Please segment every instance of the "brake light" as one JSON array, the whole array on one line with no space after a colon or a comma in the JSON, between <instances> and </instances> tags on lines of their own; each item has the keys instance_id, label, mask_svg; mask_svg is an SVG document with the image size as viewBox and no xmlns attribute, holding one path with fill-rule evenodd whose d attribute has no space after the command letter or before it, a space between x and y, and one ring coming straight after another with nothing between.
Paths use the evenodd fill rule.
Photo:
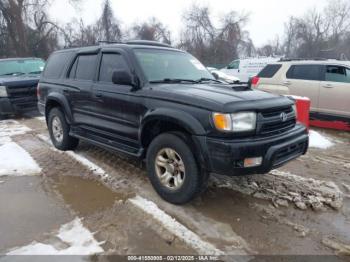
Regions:
<instances>
[{"instance_id":1,"label":"brake light","mask_svg":"<svg viewBox=\"0 0 350 262\"><path fill-rule=\"evenodd\" d=\"M40 86L38 83L36 90L37 97L39 100L40 96Z\"/></svg>"},{"instance_id":2,"label":"brake light","mask_svg":"<svg viewBox=\"0 0 350 262\"><path fill-rule=\"evenodd\" d=\"M251 82L252 86L257 86L259 82L260 78L257 76L255 76L253 77Z\"/></svg>"}]
</instances>

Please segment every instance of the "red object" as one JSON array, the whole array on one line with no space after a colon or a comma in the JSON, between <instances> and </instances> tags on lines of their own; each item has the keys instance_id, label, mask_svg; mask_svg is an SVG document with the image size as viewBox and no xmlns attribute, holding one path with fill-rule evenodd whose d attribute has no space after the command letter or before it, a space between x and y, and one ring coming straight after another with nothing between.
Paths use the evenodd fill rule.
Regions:
<instances>
[{"instance_id":1,"label":"red object","mask_svg":"<svg viewBox=\"0 0 350 262\"><path fill-rule=\"evenodd\" d=\"M260 78L258 76L254 76L251 81L251 85L254 87L258 85Z\"/></svg>"},{"instance_id":2,"label":"red object","mask_svg":"<svg viewBox=\"0 0 350 262\"><path fill-rule=\"evenodd\" d=\"M350 131L350 124L346 122L338 121L330 121L314 120L310 120L310 124L313 126L317 127L333 129L346 131Z\"/></svg>"},{"instance_id":3,"label":"red object","mask_svg":"<svg viewBox=\"0 0 350 262\"><path fill-rule=\"evenodd\" d=\"M310 99L306 97L292 96L287 96L295 100L296 107L297 113L297 121L305 125L308 130L309 130L310 126L310 113L311 101Z\"/></svg>"}]
</instances>

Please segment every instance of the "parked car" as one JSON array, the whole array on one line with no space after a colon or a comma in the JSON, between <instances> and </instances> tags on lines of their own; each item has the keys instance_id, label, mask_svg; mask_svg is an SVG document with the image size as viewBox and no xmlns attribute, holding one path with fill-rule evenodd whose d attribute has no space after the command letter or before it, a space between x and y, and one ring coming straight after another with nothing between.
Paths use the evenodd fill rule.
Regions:
<instances>
[{"instance_id":1,"label":"parked car","mask_svg":"<svg viewBox=\"0 0 350 262\"><path fill-rule=\"evenodd\" d=\"M350 128L350 61L326 60L288 60L267 65L256 77L252 79L252 87L261 90L277 94L302 96L307 97L311 100L311 119L316 119L328 121L336 121L347 122Z\"/></svg>"},{"instance_id":2,"label":"parked car","mask_svg":"<svg viewBox=\"0 0 350 262\"><path fill-rule=\"evenodd\" d=\"M40 75L44 68L45 63L42 59L36 58L15 58L11 59L0 59L0 118L17 113L37 109L37 102L36 89Z\"/></svg>"},{"instance_id":3,"label":"parked car","mask_svg":"<svg viewBox=\"0 0 350 262\"><path fill-rule=\"evenodd\" d=\"M224 81L224 82L232 84L236 84L240 83L240 79L236 77L231 75L227 75L227 74L215 68L211 67L207 67L207 68L212 75L218 80Z\"/></svg>"},{"instance_id":4,"label":"parked car","mask_svg":"<svg viewBox=\"0 0 350 262\"><path fill-rule=\"evenodd\" d=\"M256 76L267 64L275 62L279 60L280 60L280 58L274 57L256 57L254 58L250 58L238 59L233 61L226 67L220 70L222 72L228 75L230 75L239 78L241 82L247 83L248 82L250 77Z\"/></svg>"},{"instance_id":5,"label":"parked car","mask_svg":"<svg viewBox=\"0 0 350 262\"><path fill-rule=\"evenodd\" d=\"M308 144L308 133L304 126L296 123L294 102L288 98L250 89L238 91L215 79L197 59L187 53L157 42L133 41L126 43L64 50L53 53L49 59L38 86L39 101L38 106L41 113L45 115L51 139L55 147L61 150L73 150L81 139L102 147L126 154L146 161L149 179L160 196L171 203L182 204L191 200L206 188L208 178L211 173L227 175L263 174L292 160L307 152Z\"/></svg>"}]
</instances>

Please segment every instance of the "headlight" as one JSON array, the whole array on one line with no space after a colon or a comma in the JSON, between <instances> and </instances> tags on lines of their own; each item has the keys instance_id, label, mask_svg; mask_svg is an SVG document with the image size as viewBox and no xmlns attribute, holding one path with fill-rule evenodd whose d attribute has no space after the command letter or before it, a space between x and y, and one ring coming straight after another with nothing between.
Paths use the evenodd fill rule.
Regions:
<instances>
[{"instance_id":1,"label":"headlight","mask_svg":"<svg viewBox=\"0 0 350 262\"><path fill-rule=\"evenodd\" d=\"M293 109L294 115L297 116L297 108L295 103L292 107Z\"/></svg>"},{"instance_id":2,"label":"headlight","mask_svg":"<svg viewBox=\"0 0 350 262\"><path fill-rule=\"evenodd\" d=\"M221 131L236 132L243 132L252 131L256 129L256 113L254 112L242 112L238 113L228 114L217 113L213 113L213 121L215 125L216 128Z\"/></svg>"},{"instance_id":3,"label":"headlight","mask_svg":"<svg viewBox=\"0 0 350 262\"><path fill-rule=\"evenodd\" d=\"M0 97L7 97L8 96L6 86L0 86Z\"/></svg>"}]
</instances>

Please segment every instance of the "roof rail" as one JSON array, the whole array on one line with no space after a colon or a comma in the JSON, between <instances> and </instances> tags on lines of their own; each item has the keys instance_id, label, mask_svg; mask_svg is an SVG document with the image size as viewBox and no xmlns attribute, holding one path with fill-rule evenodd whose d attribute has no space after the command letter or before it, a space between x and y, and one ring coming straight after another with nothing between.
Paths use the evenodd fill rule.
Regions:
<instances>
[{"instance_id":1,"label":"roof rail","mask_svg":"<svg viewBox=\"0 0 350 262\"><path fill-rule=\"evenodd\" d=\"M314 57L316 58L282 58L278 61L281 62L299 61L308 61L312 60L317 61L326 61L329 59L318 57Z\"/></svg>"},{"instance_id":2,"label":"roof rail","mask_svg":"<svg viewBox=\"0 0 350 262\"><path fill-rule=\"evenodd\" d=\"M114 41L104 40L100 40L98 41L99 45L104 44L123 44L123 42L119 41Z\"/></svg>"},{"instance_id":3,"label":"roof rail","mask_svg":"<svg viewBox=\"0 0 350 262\"><path fill-rule=\"evenodd\" d=\"M155 41L143 40L132 40L125 42L125 44L136 45L146 45L153 46L168 47L172 47L172 46L168 44Z\"/></svg>"}]
</instances>

